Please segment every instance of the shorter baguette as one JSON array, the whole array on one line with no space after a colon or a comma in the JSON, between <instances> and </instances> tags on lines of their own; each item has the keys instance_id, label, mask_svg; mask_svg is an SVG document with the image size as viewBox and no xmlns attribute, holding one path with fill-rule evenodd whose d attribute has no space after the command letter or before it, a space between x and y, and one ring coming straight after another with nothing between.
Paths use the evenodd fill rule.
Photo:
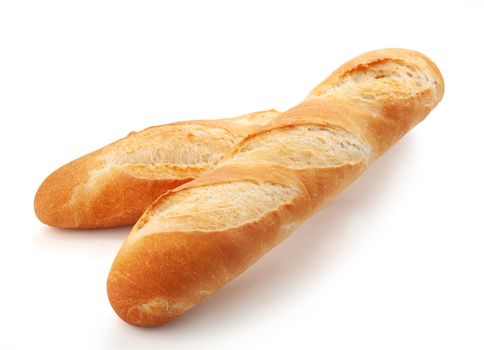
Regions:
<instances>
[{"instance_id":1,"label":"shorter baguette","mask_svg":"<svg viewBox=\"0 0 484 350\"><path fill-rule=\"evenodd\" d=\"M46 178L37 191L34 202L35 212L40 221L50 226L68 228L98 228L134 224L144 211L158 196L191 180L216 165L223 156L243 137L263 126L280 114L274 110L267 110L229 119L189 121L151 127L139 132L132 132L126 137L71 162L58 169Z\"/></svg>"}]
</instances>

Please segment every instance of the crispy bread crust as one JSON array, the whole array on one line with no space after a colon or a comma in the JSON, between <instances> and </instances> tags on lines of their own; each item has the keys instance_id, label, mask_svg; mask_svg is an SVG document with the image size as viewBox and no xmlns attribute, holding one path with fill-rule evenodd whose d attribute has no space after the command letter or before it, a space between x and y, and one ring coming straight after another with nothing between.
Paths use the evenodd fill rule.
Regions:
<instances>
[{"instance_id":1,"label":"crispy bread crust","mask_svg":"<svg viewBox=\"0 0 484 350\"><path fill-rule=\"evenodd\" d=\"M149 207L132 230L113 263L107 283L108 296L115 311L124 321L137 326L154 326L170 321L211 296L285 238L304 220L348 186L377 158L427 115L443 96L443 80L436 66L425 56L411 50L389 49L370 52L348 62L335 71L330 77L312 91L306 100L275 119L265 127L251 134L234 147L214 169L201 175L196 179L164 194ZM302 160L300 166L297 157L289 159L297 164L289 167L281 155L291 154L284 143L267 149L277 159L283 159L280 163L261 162L256 153L250 153L255 147L263 148L264 144L257 143L263 134L270 134L278 130L289 131L314 125L321 129L321 142L329 142L324 137L332 130L341 130L338 135L350 134L358 145L349 145L362 153L357 161L327 166L316 166L303 161L310 149L298 154ZM223 209L219 201L213 202L214 193L224 197L227 204L235 203L246 194L213 192L217 185L247 183L254 183L261 187L268 184L260 193L266 197L273 191L275 197L282 188L296 191L277 206L241 224L233 225L215 220L218 208ZM197 221L202 218L190 212L183 213L182 208L189 200L200 201L201 212L207 211L208 218L203 217L204 222L212 220L215 230L197 229ZM187 229L167 230L166 217L174 222L178 216ZM247 201L241 201L241 211L250 210L260 205L255 199L248 208ZM401 77L401 71L392 72L393 63L411 75ZM412 78L412 68L423 75ZM201 200L200 193L206 193L206 201ZM341 143L341 153L349 146ZM166 210L165 203L172 203ZM165 212L171 210L171 216Z\"/></svg>"}]
</instances>

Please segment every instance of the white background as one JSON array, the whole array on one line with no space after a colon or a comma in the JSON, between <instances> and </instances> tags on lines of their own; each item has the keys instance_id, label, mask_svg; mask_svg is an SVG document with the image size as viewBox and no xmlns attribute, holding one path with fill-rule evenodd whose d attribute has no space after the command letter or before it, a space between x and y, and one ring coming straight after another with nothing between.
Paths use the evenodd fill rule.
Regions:
<instances>
[{"instance_id":1,"label":"white background","mask_svg":"<svg viewBox=\"0 0 484 350\"><path fill-rule=\"evenodd\" d=\"M3 233L0 248L0 349L286 349L484 349L484 327L483 126L484 5L482 1L433 2L411 1L310 2L306 1L192 1L11 1L0 1L0 118L1 136L0 209ZM144 330L124 324L111 310L104 285L112 261L130 227L91 231L73 231L48 228L35 219L32 203L36 188L51 171L75 158L146 126L187 119L227 117L269 108L284 110L300 102L307 93L343 62L366 51L386 47L405 47L423 51L439 65L447 84L444 100L423 122L377 162L341 196L300 227L295 234L207 302L166 326Z\"/></svg>"}]
</instances>

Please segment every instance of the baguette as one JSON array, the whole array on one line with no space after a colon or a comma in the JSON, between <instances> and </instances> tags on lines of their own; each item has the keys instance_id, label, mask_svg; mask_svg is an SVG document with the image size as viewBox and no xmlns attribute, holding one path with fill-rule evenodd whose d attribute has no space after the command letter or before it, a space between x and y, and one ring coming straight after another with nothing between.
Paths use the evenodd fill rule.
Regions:
<instances>
[{"instance_id":1,"label":"baguette","mask_svg":"<svg viewBox=\"0 0 484 350\"><path fill-rule=\"evenodd\" d=\"M40 221L50 226L68 228L98 228L125 225L135 223L148 206L161 194L191 180L215 165L230 148L243 137L276 117L279 113L273 109L249 114L229 119L182 122L148 128L139 132L132 132L126 137L96 151L71 162L58 169L45 179L37 191L34 202L35 212Z\"/></svg>"},{"instance_id":2,"label":"baguette","mask_svg":"<svg viewBox=\"0 0 484 350\"><path fill-rule=\"evenodd\" d=\"M254 132L234 147L215 168L203 174L194 180L164 194L151 205L136 224L115 258L107 282L109 300L116 313L125 321L136 326L154 326L170 321L211 296L285 238L301 223L350 184L377 158L429 113L443 97L444 83L438 68L425 56L417 52L400 49L387 49L366 53L344 64L311 92L302 103L282 114L261 130Z\"/></svg>"}]
</instances>

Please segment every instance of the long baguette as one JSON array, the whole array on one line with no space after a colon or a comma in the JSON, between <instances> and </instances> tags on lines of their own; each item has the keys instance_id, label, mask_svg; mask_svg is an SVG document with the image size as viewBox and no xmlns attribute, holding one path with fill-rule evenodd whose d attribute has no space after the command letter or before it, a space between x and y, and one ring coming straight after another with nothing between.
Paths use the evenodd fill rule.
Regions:
<instances>
[{"instance_id":1,"label":"long baguette","mask_svg":"<svg viewBox=\"0 0 484 350\"><path fill-rule=\"evenodd\" d=\"M37 217L45 224L56 227L73 228L98 228L132 224L136 222L148 206L161 194L191 180L212 167L243 137L264 125L280 114L274 110L268 110L227 119L182 122L147 128L139 132L132 132L126 137L69 163L55 171L44 180L35 196L34 206Z\"/></svg>"},{"instance_id":2,"label":"long baguette","mask_svg":"<svg viewBox=\"0 0 484 350\"><path fill-rule=\"evenodd\" d=\"M438 68L425 56L417 52L400 49L385 49L364 54L346 63L312 91L302 103L279 116L263 129L248 136L234 148L214 169L163 195L153 203L136 224L120 250L112 266L107 283L108 296L115 311L126 322L139 326L153 326L172 320L197 304L207 299L289 235L298 225L345 188L377 158L429 113L443 97L444 83Z\"/></svg>"}]
</instances>

